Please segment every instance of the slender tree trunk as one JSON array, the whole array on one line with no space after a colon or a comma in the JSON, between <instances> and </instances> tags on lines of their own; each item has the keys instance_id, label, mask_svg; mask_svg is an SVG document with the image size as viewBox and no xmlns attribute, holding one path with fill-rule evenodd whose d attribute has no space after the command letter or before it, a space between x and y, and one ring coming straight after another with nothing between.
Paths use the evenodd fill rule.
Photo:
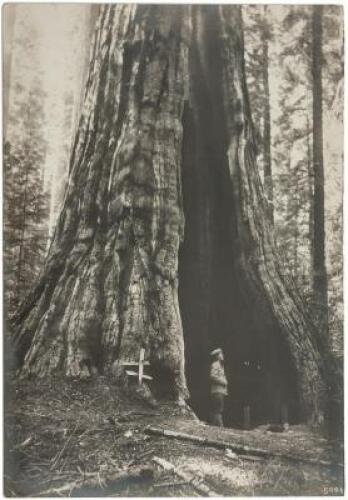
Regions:
<instances>
[{"instance_id":1,"label":"slender tree trunk","mask_svg":"<svg viewBox=\"0 0 348 500\"><path fill-rule=\"evenodd\" d=\"M308 188L308 222L309 244L309 252L310 264L309 266L310 272L313 272L314 242L313 239L313 218L314 213L313 206L313 172L312 157L311 138L312 130L310 126L308 113L307 115L307 135L306 139L307 155L307 166ZM309 285L311 300L312 298L312 286L311 279L307 280L307 286Z\"/></svg>"},{"instance_id":2,"label":"slender tree trunk","mask_svg":"<svg viewBox=\"0 0 348 500\"><path fill-rule=\"evenodd\" d=\"M318 336L305 313L302 302L287 287L282 276L282 266L276 252L265 199L255 159L251 119L245 77L240 9L235 6L161 6L113 4L102 7L93 47L82 115L70 162L70 175L64 203L44 270L36 286L19 311L15 337L24 375L46 376L50 373L63 371L67 376L88 377L96 370L108 373L115 361L137 357L142 345L159 378L166 373L168 387L177 398L185 397L187 393L184 365L184 338L178 299L178 284L185 282L193 268L199 280L196 315L202 310L211 328L202 323L201 336L188 330L185 334L187 342L200 349L204 345L202 361L207 357L212 344L222 342L227 349L232 338L238 341L237 332L222 331L216 321L221 313L236 324L242 303L247 323L253 322L255 339L261 323L276 347L280 342L290 365L302 418L316 419L325 408L327 384L331 381L331 362L325 340ZM188 197L183 200L182 175L185 190L193 199L192 211L187 209ZM183 249L181 272L177 273L180 243ZM205 283L217 291L220 301L201 285ZM217 276L225 284L219 288ZM187 227L184 232L184 209Z\"/></svg>"},{"instance_id":3,"label":"slender tree trunk","mask_svg":"<svg viewBox=\"0 0 348 500\"><path fill-rule=\"evenodd\" d=\"M22 267L24 262L25 241L25 237L27 221L27 201L28 181L29 167L28 162L26 162L25 171L24 186L23 201L22 210L22 214L21 233L19 247L19 252L17 264L17 271L16 275L17 279L17 283L18 303L23 299L22 280Z\"/></svg>"},{"instance_id":4,"label":"slender tree trunk","mask_svg":"<svg viewBox=\"0 0 348 500\"><path fill-rule=\"evenodd\" d=\"M269 75L269 49L268 34L267 30L264 30L262 36L262 58L263 62L262 71L262 76L264 92L264 114L263 119L264 123L263 138L264 177L264 188L269 207L268 212L271 223L274 224L273 191L272 167L271 158L271 127L270 104ZM264 20L267 21L268 9L266 4L264 7Z\"/></svg>"},{"instance_id":5,"label":"slender tree trunk","mask_svg":"<svg viewBox=\"0 0 348 500\"><path fill-rule=\"evenodd\" d=\"M298 256L299 244L299 207L300 205L298 193L298 179L296 174L295 190L294 193L294 199L293 203L295 204L295 208L293 221L294 231L294 241L293 260L294 266L293 271L293 275L297 286L299 285L301 272L299 266Z\"/></svg>"},{"instance_id":6,"label":"slender tree trunk","mask_svg":"<svg viewBox=\"0 0 348 500\"><path fill-rule=\"evenodd\" d=\"M12 62L13 36L15 21L15 14L16 4L8 4L4 6L3 15L3 33L4 37L3 42L3 53L4 59L3 72L3 121L4 129L3 134L6 139L6 134L8 119L10 92L10 83Z\"/></svg>"},{"instance_id":7,"label":"slender tree trunk","mask_svg":"<svg viewBox=\"0 0 348 500\"><path fill-rule=\"evenodd\" d=\"M313 300L314 312L319 328L324 335L328 335L328 289L325 256L325 224L324 195L324 175L323 152L323 128L322 105L322 6L316 4L313 8L312 29L313 34L312 47L313 106L313 161L314 183L313 218Z\"/></svg>"}]
</instances>

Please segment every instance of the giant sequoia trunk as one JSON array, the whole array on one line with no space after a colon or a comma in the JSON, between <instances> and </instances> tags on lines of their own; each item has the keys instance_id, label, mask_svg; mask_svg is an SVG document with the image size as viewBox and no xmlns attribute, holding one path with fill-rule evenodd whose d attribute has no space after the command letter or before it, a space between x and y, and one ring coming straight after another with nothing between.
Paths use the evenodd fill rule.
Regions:
<instances>
[{"instance_id":1,"label":"giant sequoia trunk","mask_svg":"<svg viewBox=\"0 0 348 500\"><path fill-rule=\"evenodd\" d=\"M294 418L316 418L324 406L330 368L326 342L317 336L306 318L300 301L286 288L266 211L267 207L254 158L252 128L245 81L240 11L237 6L164 6L108 5L102 7L95 36L82 116L71 157L70 176L65 199L45 267L38 283L18 313L16 339L22 374L44 377L50 373L63 371L67 376L86 377L96 371L107 373L116 360L138 356L140 346L145 346L156 381L163 381L176 397L187 397L186 376L195 408L203 415L207 391L208 352L218 345L224 346L230 389L229 421L237 421L243 405L250 403L259 421L278 410L282 401L290 404ZM187 375L184 369L184 338L186 347ZM263 398L264 405L257 403L257 394ZM254 400L245 402L245 394Z\"/></svg>"}]
</instances>

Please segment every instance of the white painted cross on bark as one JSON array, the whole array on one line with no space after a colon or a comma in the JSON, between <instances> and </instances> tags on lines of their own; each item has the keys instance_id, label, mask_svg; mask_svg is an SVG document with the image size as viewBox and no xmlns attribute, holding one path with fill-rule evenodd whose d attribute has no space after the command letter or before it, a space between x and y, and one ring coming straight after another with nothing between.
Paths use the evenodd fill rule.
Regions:
<instances>
[{"instance_id":1,"label":"white painted cross on bark","mask_svg":"<svg viewBox=\"0 0 348 500\"><path fill-rule=\"evenodd\" d=\"M141 348L140 350L139 361L137 362L123 362L122 365L126 367L135 368L133 369L137 368L139 370L137 372L132 370L126 370L126 374L131 377L137 377L138 379L138 384L141 385L143 380L144 379L148 380L152 380L152 377L148 375L144 374L144 368L145 366L149 366L150 362L144 361L145 357L145 349Z\"/></svg>"}]
</instances>

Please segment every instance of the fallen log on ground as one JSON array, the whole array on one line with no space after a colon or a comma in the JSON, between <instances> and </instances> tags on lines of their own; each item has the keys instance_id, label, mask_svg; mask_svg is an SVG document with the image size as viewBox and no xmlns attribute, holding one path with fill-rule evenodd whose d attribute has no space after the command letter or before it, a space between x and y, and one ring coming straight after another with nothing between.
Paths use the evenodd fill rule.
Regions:
<instances>
[{"instance_id":1,"label":"fallen log on ground","mask_svg":"<svg viewBox=\"0 0 348 500\"><path fill-rule=\"evenodd\" d=\"M152 486L155 488L163 488L174 487L183 486L189 484L187 481L175 481L177 482L171 481L173 482L166 482L155 484Z\"/></svg>"},{"instance_id":2,"label":"fallen log on ground","mask_svg":"<svg viewBox=\"0 0 348 500\"><path fill-rule=\"evenodd\" d=\"M193 476L184 472L166 460L162 458L158 457L153 457L153 461L159 465L164 469L168 471L172 471L178 476L186 483L192 485L200 494L205 496L214 497L219 496L207 486L198 480Z\"/></svg>"},{"instance_id":3,"label":"fallen log on ground","mask_svg":"<svg viewBox=\"0 0 348 500\"><path fill-rule=\"evenodd\" d=\"M253 455L265 458L278 458L282 460L286 460L298 463L299 462L317 466L334 467L332 466L341 467L345 467L342 463L334 461L327 461L308 457L304 457L280 452L267 450L259 448L250 447L246 445L236 444L230 442L202 437L165 429L163 429L149 426L144 429L145 434L173 438L185 441L189 441L194 443L217 448L224 449L228 448L239 454L249 455Z\"/></svg>"},{"instance_id":4,"label":"fallen log on ground","mask_svg":"<svg viewBox=\"0 0 348 500\"><path fill-rule=\"evenodd\" d=\"M161 414L159 413L149 412L141 411L143 412L137 411L129 411L131 412L116 415L116 418L118 422L122 423L127 422L134 417L152 417L161 416Z\"/></svg>"}]
</instances>

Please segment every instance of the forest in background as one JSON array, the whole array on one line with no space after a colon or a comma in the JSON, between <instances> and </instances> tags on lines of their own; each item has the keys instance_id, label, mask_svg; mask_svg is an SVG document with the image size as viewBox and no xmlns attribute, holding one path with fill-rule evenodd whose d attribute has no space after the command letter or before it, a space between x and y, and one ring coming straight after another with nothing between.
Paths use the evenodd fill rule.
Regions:
<instances>
[{"instance_id":1,"label":"forest in background","mask_svg":"<svg viewBox=\"0 0 348 500\"><path fill-rule=\"evenodd\" d=\"M89 50L97 13L98 6L57 4L53 6L8 6L5 10L5 75L4 130L5 136L4 159L5 187L4 207L5 265L4 269L6 310L11 317L39 274L50 242L68 178L70 148L77 128L83 90L89 62ZM258 163L269 205L269 216L274 222L276 241L282 257L284 277L297 289L310 308L313 300L314 214L313 105L313 10L311 6L243 6L246 73L258 151ZM343 355L342 222L343 148L343 23L340 7L324 6L322 10L322 94L325 220L325 260L328 284L330 341L334 352L339 358ZM50 30L53 17L57 21L58 29Z\"/></svg>"}]
</instances>

